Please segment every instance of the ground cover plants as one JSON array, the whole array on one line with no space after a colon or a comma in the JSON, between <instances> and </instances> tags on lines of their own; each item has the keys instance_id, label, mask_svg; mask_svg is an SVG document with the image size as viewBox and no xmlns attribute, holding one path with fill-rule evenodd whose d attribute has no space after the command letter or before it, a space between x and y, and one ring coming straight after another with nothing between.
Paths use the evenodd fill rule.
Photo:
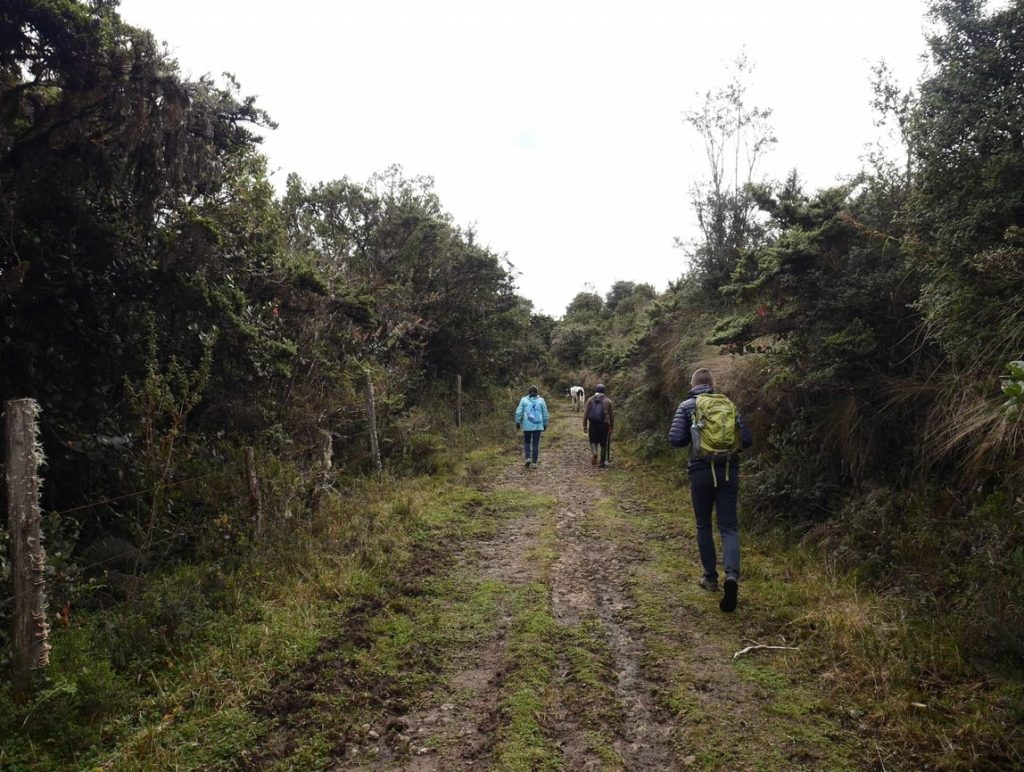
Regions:
<instances>
[{"instance_id":1,"label":"ground cover plants","mask_svg":"<svg viewBox=\"0 0 1024 772\"><path fill-rule=\"evenodd\" d=\"M306 528L228 571L192 566L167 573L146 596L164 610L143 622L144 608L126 606L80 619L57 642L51 688L32 703L5 712L4 766L12 769L72 765L135 769L262 768L295 769L401 765L559 768L585 763L610 768L865 768L997 768L1020 759L1020 679L980 677L943 629L898 596L878 596L813 543L798 545L752 515L744 520L744 575L738 613L727 616L695 581L698 571L681 457L640 460L637 444L620 440L611 470L593 469L569 406L556 405L538 469L523 469L513 438L468 428L472 442L453 445L433 475L349 480L344 497L332 497ZM119 662L95 633L106 624L138 639L134 657ZM157 618L167 624L171 607L194 631L161 648L151 638ZM787 647L735 654L752 643Z\"/></svg>"}]
</instances>

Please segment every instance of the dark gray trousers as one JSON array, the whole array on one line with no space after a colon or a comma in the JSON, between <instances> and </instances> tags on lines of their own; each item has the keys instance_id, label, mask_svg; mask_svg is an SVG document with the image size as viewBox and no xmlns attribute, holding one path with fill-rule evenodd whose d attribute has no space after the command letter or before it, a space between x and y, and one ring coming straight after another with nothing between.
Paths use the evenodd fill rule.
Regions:
<instances>
[{"instance_id":1,"label":"dark gray trousers","mask_svg":"<svg viewBox=\"0 0 1024 772\"><path fill-rule=\"evenodd\" d=\"M714 476L709 463L689 471L692 500L696 521L698 547L705 577L716 581L718 577L716 552L712 528L712 511L717 518L722 545L724 576L738 579L740 574L740 547L737 510L739 467L738 463L721 461L714 464Z\"/></svg>"}]
</instances>

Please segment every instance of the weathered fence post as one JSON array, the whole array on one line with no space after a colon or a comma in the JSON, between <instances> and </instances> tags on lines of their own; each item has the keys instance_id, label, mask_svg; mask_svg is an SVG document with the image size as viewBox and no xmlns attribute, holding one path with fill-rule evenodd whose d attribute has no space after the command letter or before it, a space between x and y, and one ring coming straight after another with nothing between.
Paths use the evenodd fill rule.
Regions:
<instances>
[{"instance_id":1,"label":"weathered fence post","mask_svg":"<svg viewBox=\"0 0 1024 772\"><path fill-rule=\"evenodd\" d=\"M371 455L373 462L375 471L380 472L382 468L378 441L376 421L376 416L373 385L370 373L366 372L367 409L368 429Z\"/></svg>"},{"instance_id":2,"label":"weathered fence post","mask_svg":"<svg viewBox=\"0 0 1024 772\"><path fill-rule=\"evenodd\" d=\"M264 525L263 520L263 512L261 490L256 472L255 451L253 447L247 446L243 448L244 456L244 471L247 484L250 509L254 524L253 529L254 537L258 540L262 538Z\"/></svg>"},{"instance_id":3,"label":"weathered fence post","mask_svg":"<svg viewBox=\"0 0 1024 772\"><path fill-rule=\"evenodd\" d=\"M40 523L39 493L41 482L37 471L43 459L38 440L38 404L32 399L8 400L5 405L5 448L7 495L9 510L9 527L14 599L13 664L12 681L16 695L24 696L31 690L33 673L47 667L49 659L49 627L46 620L45 554Z\"/></svg>"},{"instance_id":4,"label":"weathered fence post","mask_svg":"<svg viewBox=\"0 0 1024 772\"><path fill-rule=\"evenodd\" d=\"M462 423L462 375L456 375L456 414L455 418L457 427L461 427Z\"/></svg>"},{"instance_id":5,"label":"weathered fence post","mask_svg":"<svg viewBox=\"0 0 1024 772\"><path fill-rule=\"evenodd\" d=\"M321 468L326 472L333 468L333 435L331 431L326 429L321 429Z\"/></svg>"},{"instance_id":6,"label":"weathered fence post","mask_svg":"<svg viewBox=\"0 0 1024 772\"><path fill-rule=\"evenodd\" d=\"M320 512L331 483L331 470L333 466L333 436L331 431L326 429L320 429L320 436L321 444L319 458L315 475L314 489L311 504L312 511L316 513Z\"/></svg>"}]
</instances>

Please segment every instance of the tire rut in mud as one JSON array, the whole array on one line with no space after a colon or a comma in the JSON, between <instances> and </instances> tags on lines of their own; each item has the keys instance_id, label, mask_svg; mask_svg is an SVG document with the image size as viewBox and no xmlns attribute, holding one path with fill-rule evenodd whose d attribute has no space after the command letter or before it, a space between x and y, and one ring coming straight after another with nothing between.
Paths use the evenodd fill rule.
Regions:
<instances>
[{"instance_id":1,"label":"tire rut in mud","mask_svg":"<svg viewBox=\"0 0 1024 772\"><path fill-rule=\"evenodd\" d=\"M332 768L335 772L360 769L447 770L485 769L501 722L499 705L506 674L506 652L512 617L505 612L499 619L492 635L461 651L451 652L442 687L434 690L418 702L418 707L394 717L390 723L400 731L375 732L377 743L351 749L352 763L343 762ZM491 583L513 588L538 580L540 573L539 564L530 556L537 545L541 523L535 514L506 521L491 538L464 545L452 568L453 573L466 575L475 584ZM511 462L490 488L522 490L521 469L513 466ZM373 760L367 761L368 751Z\"/></svg>"},{"instance_id":2,"label":"tire rut in mud","mask_svg":"<svg viewBox=\"0 0 1024 772\"><path fill-rule=\"evenodd\" d=\"M613 748L626 769L670 769L673 765L669 722L659 715L652 696L652 685L643 672L644 645L625 622L624 614L632 604L627 583L630 566L643 558L642 551L630 545L628 539L613 542L594 525L594 516L606 495L600 479L608 471L592 466L585 438L561 442L550 455L548 484L558 503L556 528L558 557L552 569L551 594L553 613L561 625L576 626L592 618L599 623L610 654L614 680L612 687L619 721L607 728L614 736ZM563 745L570 768L600 768L607 765L568 745Z\"/></svg>"}]
</instances>

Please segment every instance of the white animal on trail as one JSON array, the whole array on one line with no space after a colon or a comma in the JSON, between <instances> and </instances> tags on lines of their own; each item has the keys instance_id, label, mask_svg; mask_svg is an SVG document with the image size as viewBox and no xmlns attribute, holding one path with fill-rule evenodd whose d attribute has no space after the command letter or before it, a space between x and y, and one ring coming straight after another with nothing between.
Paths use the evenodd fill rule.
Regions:
<instances>
[{"instance_id":1,"label":"white animal on trail","mask_svg":"<svg viewBox=\"0 0 1024 772\"><path fill-rule=\"evenodd\" d=\"M579 411L584 403L585 401L585 392L582 386L572 386L569 390L570 397L572 398L574 411Z\"/></svg>"}]
</instances>

